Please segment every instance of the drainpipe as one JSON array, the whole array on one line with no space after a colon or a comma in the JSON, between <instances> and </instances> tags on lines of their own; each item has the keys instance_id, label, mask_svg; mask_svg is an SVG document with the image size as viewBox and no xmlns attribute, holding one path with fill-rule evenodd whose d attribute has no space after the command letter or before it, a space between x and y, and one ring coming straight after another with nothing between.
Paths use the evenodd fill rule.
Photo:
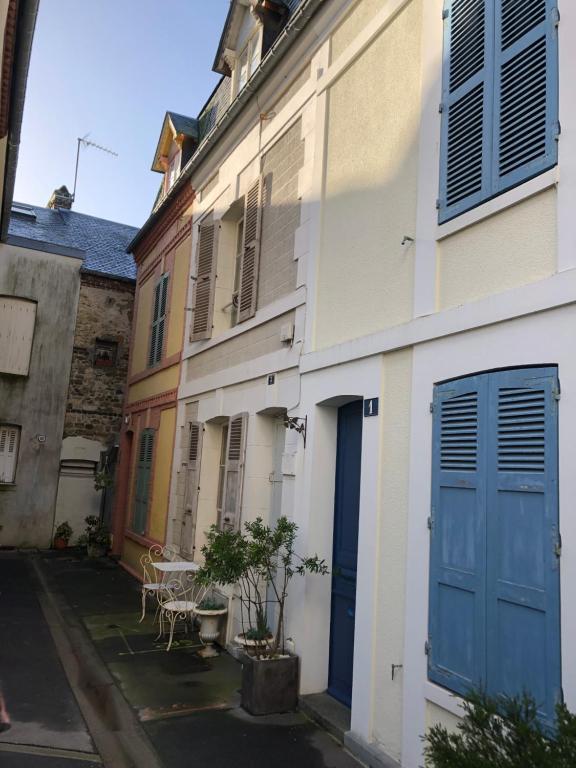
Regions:
<instances>
[{"instance_id":1,"label":"drainpipe","mask_svg":"<svg viewBox=\"0 0 576 768\"><path fill-rule=\"evenodd\" d=\"M7 235L12 204L21 133L22 120L32 44L38 11L39 0L20 0L16 32L16 45L13 65L10 104L10 118L8 135L6 165L4 179L1 219L0 241L4 242Z\"/></svg>"}]
</instances>

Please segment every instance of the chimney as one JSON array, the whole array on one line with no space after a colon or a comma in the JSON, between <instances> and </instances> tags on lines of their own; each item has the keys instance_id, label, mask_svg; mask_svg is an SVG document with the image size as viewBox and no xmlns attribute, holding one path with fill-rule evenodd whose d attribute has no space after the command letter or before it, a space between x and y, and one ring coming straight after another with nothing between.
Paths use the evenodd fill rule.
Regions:
<instances>
[{"instance_id":1,"label":"chimney","mask_svg":"<svg viewBox=\"0 0 576 768\"><path fill-rule=\"evenodd\" d=\"M62 209L71 210L73 202L73 197L64 184L58 189L54 190L48 202L47 207L51 209Z\"/></svg>"}]
</instances>

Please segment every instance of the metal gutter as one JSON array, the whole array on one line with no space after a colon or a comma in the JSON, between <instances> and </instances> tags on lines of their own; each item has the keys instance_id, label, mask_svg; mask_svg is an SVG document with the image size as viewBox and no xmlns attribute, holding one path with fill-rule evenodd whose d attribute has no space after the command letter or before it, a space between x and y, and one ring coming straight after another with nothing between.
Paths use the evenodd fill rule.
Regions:
<instances>
[{"instance_id":1,"label":"metal gutter","mask_svg":"<svg viewBox=\"0 0 576 768\"><path fill-rule=\"evenodd\" d=\"M327 0L304 0L290 19L252 77L244 88L231 104L219 122L202 142L183 170L178 180L168 193L159 207L148 219L127 247L127 252L131 253L159 220L171 201L176 197L196 169L208 156L216 144L223 136L233 121L242 111L256 91L264 84L293 42L303 30L307 23Z\"/></svg>"},{"instance_id":2,"label":"metal gutter","mask_svg":"<svg viewBox=\"0 0 576 768\"><path fill-rule=\"evenodd\" d=\"M16 33L16 43L12 77L9 126L5 172L4 176L2 209L1 214L0 241L4 242L7 235L11 210L13 199L25 97L33 38L38 12L39 0L20 0Z\"/></svg>"}]
</instances>

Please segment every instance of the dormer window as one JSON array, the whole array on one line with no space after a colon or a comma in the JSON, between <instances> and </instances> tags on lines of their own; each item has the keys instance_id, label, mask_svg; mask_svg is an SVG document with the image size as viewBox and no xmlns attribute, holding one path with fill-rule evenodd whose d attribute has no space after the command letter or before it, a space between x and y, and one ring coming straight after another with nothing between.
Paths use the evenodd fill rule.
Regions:
<instances>
[{"instance_id":1,"label":"dormer window","mask_svg":"<svg viewBox=\"0 0 576 768\"><path fill-rule=\"evenodd\" d=\"M181 151L179 147L175 147L171 154L171 158L167 161L167 167L165 175L165 191L168 192L176 181L180 173L181 157Z\"/></svg>"},{"instance_id":2,"label":"dormer window","mask_svg":"<svg viewBox=\"0 0 576 768\"><path fill-rule=\"evenodd\" d=\"M250 38L240 54L238 58L237 69L237 86L236 93L239 94L246 85L248 81L258 67L261 59L262 39L261 40L260 28Z\"/></svg>"}]
</instances>

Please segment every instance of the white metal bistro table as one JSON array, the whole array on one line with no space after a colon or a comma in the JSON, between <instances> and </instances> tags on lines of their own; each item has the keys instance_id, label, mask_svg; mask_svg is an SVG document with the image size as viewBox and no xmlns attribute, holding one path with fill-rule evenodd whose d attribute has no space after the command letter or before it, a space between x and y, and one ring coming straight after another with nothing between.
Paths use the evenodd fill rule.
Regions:
<instances>
[{"instance_id":1,"label":"white metal bistro table","mask_svg":"<svg viewBox=\"0 0 576 768\"><path fill-rule=\"evenodd\" d=\"M169 579L171 574L195 573L200 569L200 565L192 561L158 561L153 563L154 568L161 574L161 583L164 584Z\"/></svg>"}]
</instances>

